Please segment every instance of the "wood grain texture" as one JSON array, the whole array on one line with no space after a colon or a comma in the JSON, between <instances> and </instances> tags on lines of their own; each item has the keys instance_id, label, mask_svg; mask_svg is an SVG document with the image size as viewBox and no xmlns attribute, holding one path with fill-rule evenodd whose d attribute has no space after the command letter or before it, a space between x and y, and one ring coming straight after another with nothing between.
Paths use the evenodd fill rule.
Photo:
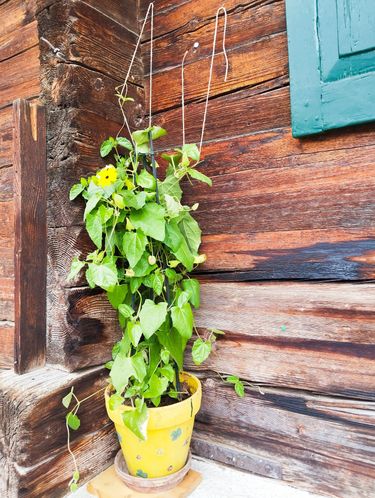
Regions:
<instances>
[{"instance_id":1,"label":"wood grain texture","mask_svg":"<svg viewBox=\"0 0 375 498\"><path fill-rule=\"evenodd\" d=\"M74 2L64 1L55 3L47 10L42 11L38 17L39 27L44 36L55 46L59 47L68 62L79 64L115 79L119 82L123 80L130 62L137 39L136 34L98 10L80 1ZM142 85L142 77L143 71L140 57L136 56L130 82ZM47 46L42 46L43 62L49 59L51 65L57 63ZM95 32L95 39L91 36Z\"/></svg>"},{"instance_id":2,"label":"wood grain texture","mask_svg":"<svg viewBox=\"0 0 375 498\"><path fill-rule=\"evenodd\" d=\"M0 29L0 62L10 58L27 50L38 45L39 41L38 39L37 22L34 20L28 24L8 33L2 34Z\"/></svg>"},{"instance_id":3,"label":"wood grain texture","mask_svg":"<svg viewBox=\"0 0 375 498\"><path fill-rule=\"evenodd\" d=\"M3 372L0 376L0 417L5 422L1 425L0 434L2 473L0 481L0 494L9 498L23 497L44 498L56 498L64 496L67 492L67 485L72 473L72 460L66 448L66 437L64 419L66 411L60 401L73 385L77 395L81 398L98 391L95 396L81 406L82 425L80 430L72 434L72 448L77 458L83 483L105 468L114 456L118 448L118 444L112 424L108 422L105 410L102 389L106 384L104 377L105 373L103 369L93 369L75 374L67 374L57 370L45 368L19 377L11 372Z\"/></svg>"},{"instance_id":4,"label":"wood grain texture","mask_svg":"<svg viewBox=\"0 0 375 498\"><path fill-rule=\"evenodd\" d=\"M215 63L210 94L210 98L244 88L253 86L274 79L287 76L287 46L285 33L264 37L266 38L241 45L227 51L230 62L228 77L227 81L224 81L225 67L223 55L218 55ZM158 112L181 105L181 66L168 68L155 74L153 78L153 91L155 95L153 111ZM206 57L187 64L185 68L185 93L186 103L196 100L201 100L206 97L210 63L210 59ZM264 59L268 59L268 63L264 64ZM168 86L168 92L163 91Z\"/></svg>"},{"instance_id":5,"label":"wood grain texture","mask_svg":"<svg viewBox=\"0 0 375 498\"><path fill-rule=\"evenodd\" d=\"M14 322L0 320L0 369L4 369L13 368L14 360Z\"/></svg>"},{"instance_id":6,"label":"wood grain texture","mask_svg":"<svg viewBox=\"0 0 375 498\"><path fill-rule=\"evenodd\" d=\"M37 97L40 92L39 50L38 45L29 49L1 62L2 77L0 81L0 108L9 105L17 98L26 98Z\"/></svg>"},{"instance_id":7,"label":"wood grain texture","mask_svg":"<svg viewBox=\"0 0 375 498\"><path fill-rule=\"evenodd\" d=\"M214 30L213 18L217 7L217 2L205 2L203 16L199 15L192 17L190 12L179 27L176 12L169 11L168 19L155 2L155 30L156 36L153 49L153 64L154 72L180 65L184 54L186 50L192 50L194 43L199 40L199 47L191 53L186 61L187 65L194 63L211 55ZM264 1L262 2L246 2L238 5L233 8L228 7L228 19L226 41L226 46L232 55L235 48L269 35L285 31L285 7L283 1L272 2ZM150 47L150 42L143 44L142 52L145 70L148 74ZM217 51L221 52L223 21L221 17L217 43ZM144 38L148 39L150 34L148 29ZM174 24L169 24L169 20L173 20ZM190 3L190 7L194 8L194 4ZM222 63L220 58L217 63ZM246 30L242 27L246 24ZM232 65L231 70L235 70Z\"/></svg>"},{"instance_id":8,"label":"wood grain texture","mask_svg":"<svg viewBox=\"0 0 375 498\"><path fill-rule=\"evenodd\" d=\"M233 374L251 381L272 386L279 386L374 400L375 384L375 351L374 347L375 327L375 284L350 285L346 284L279 283L248 284L247 283L205 283L202 287L202 304L196 315L197 326L202 329L218 328L226 332L216 343L214 352L205 364L204 368ZM196 369L187 355L188 367Z\"/></svg>"},{"instance_id":9,"label":"wood grain texture","mask_svg":"<svg viewBox=\"0 0 375 498\"><path fill-rule=\"evenodd\" d=\"M13 118L12 107L8 107L0 110L0 168L12 164L13 149L12 145L13 141Z\"/></svg>"},{"instance_id":10,"label":"wood grain texture","mask_svg":"<svg viewBox=\"0 0 375 498\"><path fill-rule=\"evenodd\" d=\"M110 359L113 344L121 337L121 331L118 324L118 319L115 312L100 289L92 290L86 287L71 289L61 289L58 285L58 280L54 280L52 285L48 285L48 335L47 362L56 367L71 371L97 365L101 365Z\"/></svg>"},{"instance_id":11,"label":"wood grain texture","mask_svg":"<svg viewBox=\"0 0 375 498\"><path fill-rule=\"evenodd\" d=\"M30 104L23 100L17 100L14 105L14 143L15 203L15 368L18 373L23 373L43 365L45 360L46 326L46 191L46 128L44 108L35 104Z\"/></svg>"},{"instance_id":12,"label":"wood grain texture","mask_svg":"<svg viewBox=\"0 0 375 498\"><path fill-rule=\"evenodd\" d=\"M208 377L203 380L203 400L202 409L198 414L192 446L194 452L206 457L213 458L241 469L274 478L281 479L297 487L328 496L355 498L371 498L375 492L374 440L375 405L369 402L316 395L294 390L265 388L263 396L255 389L246 388L248 394L242 399L237 398L231 386L224 386L222 382Z\"/></svg>"},{"instance_id":13,"label":"wood grain texture","mask_svg":"<svg viewBox=\"0 0 375 498\"><path fill-rule=\"evenodd\" d=\"M227 95L221 95L210 101L204 138L205 142L234 139L241 136L288 127L290 123L289 94L288 88L282 86L286 84L286 78L270 81L251 88L246 88ZM181 118L181 108L164 111L155 117L155 122L169 131L168 135L159 140L157 146L163 149L182 145ZM199 143L200 139L204 112L204 102L192 102L186 106L186 137L187 143Z\"/></svg>"}]
</instances>

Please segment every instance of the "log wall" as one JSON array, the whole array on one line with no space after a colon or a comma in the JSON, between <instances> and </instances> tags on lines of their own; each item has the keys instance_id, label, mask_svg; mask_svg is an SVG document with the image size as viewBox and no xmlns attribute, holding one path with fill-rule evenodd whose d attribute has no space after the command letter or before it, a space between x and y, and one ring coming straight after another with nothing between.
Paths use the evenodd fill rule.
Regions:
<instances>
[{"instance_id":1,"label":"log wall","mask_svg":"<svg viewBox=\"0 0 375 498\"><path fill-rule=\"evenodd\" d=\"M48 225L48 243L47 360L50 365L71 371L94 365L100 365L105 361L118 334L117 319L101 293L85 286L83 281L68 283L66 279L72 256L86 254L92 247L87 239L82 238L82 202L70 203L68 196L71 185L82 175L86 176L106 163L100 159L99 150L101 142L110 135L115 135L121 126L122 118L115 96L115 87L122 83L137 41L137 4L136 0L100 2L96 0L87 1L69 1L56 2L38 16L39 32L63 53L64 59L56 59L46 45L42 46L42 97L47 109L48 177L47 221ZM130 108L128 118L133 129L143 124L143 66L140 52L136 58L128 93L136 100Z\"/></svg>"},{"instance_id":2,"label":"log wall","mask_svg":"<svg viewBox=\"0 0 375 498\"><path fill-rule=\"evenodd\" d=\"M375 184L375 124L349 128L299 140L291 138L285 0L229 0L224 3L228 11L227 47L230 65L228 81L224 82L224 58L221 52L222 33L219 33L201 170L213 179L213 188L200 184L186 185L186 201L201 203L196 215L203 229L203 251L209 256L200 276L202 283L202 305L196 318L202 332L211 327L221 328L226 333L216 343L213 355L205 366L198 369L188 361L188 367L199 371L204 381L203 408L199 415L193 449L199 454L326 495L344 497L369 497L375 494L374 438L375 434L375 283L375 206L373 193ZM156 0L153 90L154 122L169 129L169 135L159 142L162 149L181 145L181 60L187 49L185 81L187 142L199 142L204 109L216 9L223 4L218 1L180 0L172 3L166 0ZM245 399L238 399L230 386L222 385L216 372L236 374L249 383ZM149 67L149 33L143 43L144 65ZM194 42L199 42L199 49L192 50ZM144 1L143 16L149 3Z\"/></svg>"},{"instance_id":3,"label":"log wall","mask_svg":"<svg viewBox=\"0 0 375 498\"><path fill-rule=\"evenodd\" d=\"M15 312L14 308L15 276L14 258L15 244L15 190L14 181L15 175L13 153L13 101L19 98L34 100L39 97L40 89L40 71L38 29L35 17L38 10L43 5L41 1L33 2L17 0L9 0L0 4L0 70L1 74L0 85L0 209L1 215L0 238L0 368L8 368L13 366L14 360L14 344Z\"/></svg>"}]
</instances>

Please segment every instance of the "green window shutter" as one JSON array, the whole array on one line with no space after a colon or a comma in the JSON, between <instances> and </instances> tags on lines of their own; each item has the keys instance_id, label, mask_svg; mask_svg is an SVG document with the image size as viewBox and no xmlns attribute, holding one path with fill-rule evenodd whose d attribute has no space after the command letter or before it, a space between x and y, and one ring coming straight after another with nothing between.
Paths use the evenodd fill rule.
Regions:
<instances>
[{"instance_id":1,"label":"green window shutter","mask_svg":"<svg viewBox=\"0 0 375 498\"><path fill-rule=\"evenodd\" d=\"M290 80L293 136L297 137L317 133L326 130L375 120L375 0L286 0Z\"/></svg>"}]
</instances>

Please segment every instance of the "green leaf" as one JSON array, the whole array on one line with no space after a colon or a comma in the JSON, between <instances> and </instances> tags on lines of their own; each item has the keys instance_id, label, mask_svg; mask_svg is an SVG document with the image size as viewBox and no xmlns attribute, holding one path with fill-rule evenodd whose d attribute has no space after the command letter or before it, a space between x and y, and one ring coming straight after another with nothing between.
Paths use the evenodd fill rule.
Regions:
<instances>
[{"instance_id":1,"label":"green leaf","mask_svg":"<svg viewBox=\"0 0 375 498\"><path fill-rule=\"evenodd\" d=\"M147 407L145 403L141 400L137 399L135 402L136 406L136 409L124 412L122 416L123 421L126 427L128 427L139 439L143 440L147 440L147 432L148 418L149 416Z\"/></svg>"},{"instance_id":2,"label":"green leaf","mask_svg":"<svg viewBox=\"0 0 375 498\"><path fill-rule=\"evenodd\" d=\"M185 303L181 308L177 306L172 307L171 312L172 321L173 325L177 330L182 337L186 339L190 339L192 333L194 321L193 314L189 303Z\"/></svg>"},{"instance_id":3,"label":"green leaf","mask_svg":"<svg viewBox=\"0 0 375 498\"><path fill-rule=\"evenodd\" d=\"M133 365L136 379L141 382L143 381L147 373L147 368L143 353L141 350L139 353L135 354L132 358Z\"/></svg>"},{"instance_id":4,"label":"green leaf","mask_svg":"<svg viewBox=\"0 0 375 498\"><path fill-rule=\"evenodd\" d=\"M114 212L114 209L112 208L107 207L103 204L99 206L98 211L100 215L101 221L103 225L111 218Z\"/></svg>"},{"instance_id":5,"label":"green leaf","mask_svg":"<svg viewBox=\"0 0 375 498\"><path fill-rule=\"evenodd\" d=\"M186 346L187 340L180 335L175 328L170 329L169 324L168 326L168 319L159 330L157 333L157 337L164 348L169 351L172 357L176 362L180 371L183 367L184 353Z\"/></svg>"},{"instance_id":6,"label":"green leaf","mask_svg":"<svg viewBox=\"0 0 375 498\"><path fill-rule=\"evenodd\" d=\"M137 264L133 269L135 278L136 277L143 277L151 273L156 267L156 265L150 265L148 261L149 255L149 253L145 252L144 253L141 258Z\"/></svg>"},{"instance_id":7,"label":"green leaf","mask_svg":"<svg viewBox=\"0 0 375 498\"><path fill-rule=\"evenodd\" d=\"M194 279L190 278L192 279L184 279L182 282L182 287L185 291L189 293L189 300L192 305L196 308L200 308L200 285L198 281L199 280Z\"/></svg>"},{"instance_id":8,"label":"green leaf","mask_svg":"<svg viewBox=\"0 0 375 498\"><path fill-rule=\"evenodd\" d=\"M107 297L110 303L113 307L115 309L117 309L124 301L128 291L128 286L125 284L121 285L115 285L115 286L111 292L107 292Z\"/></svg>"},{"instance_id":9,"label":"green leaf","mask_svg":"<svg viewBox=\"0 0 375 498\"><path fill-rule=\"evenodd\" d=\"M117 140L117 144L131 151L133 150L133 145L131 141L124 137L118 137Z\"/></svg>"},{"instance_id":10,"label":"green leaf","mask_svg":"<svg viewBox=\"0 0 375 498\"><path fill-rule=\"evenodd\" d=\"M165 270L165 274L168 279L170 283L175 283L181 280L182 278L183 277L174 270L170 268L168 268Z\"/></svg>"},{"instance_id":11,"label":"green leaf","mask_svg":"<svg viewBox=\"0 0 375 498\"><path fill-rule=\"evenodd\" d=\"M183 236L175 220L166 223L165 230L166 234L165 235L164 243L173 251L177 251L180 247L183 241Z\"/></svg>"},{"instance_id":12,"label":"green leaf","mask_svg":"<svg viewBox=\"0 0 375 498\"><path fill-rule=\"evenodd\" d=\"M189 213L185 212L181 220L178 225L188 244L190 248L193 253L198 253L198 250L201 243L201 231L197 222Z\"/></svg>"},{"instance_id":13,"label":"green leaf","mask_svg":"<svg viewBox=\"0 0 375 498\"><path fill-rule=\"evenodd\" d=\"M188 173L191 177L207 184L210 186L212 186L212 180L208 177L202 173L195 169L191 168L188 171Z\"/></svg>"},{"instance_id":14,"label":"green leaf","mask_svg":"<svg viewBox=\"0 0 375 498\"><path fill-rule=\"evenodd\" d=\"M160 296L163 290L164 280L164 278L162 274L160 273L155 273L153 276L152 287L156 295Z\"/></svg>"},{"instance_id":15,"label":"green leaf","mask_svg":"<svg viewBox=\"0 0 375 498\"><path fill-rule=\"evenodd\" d=\"M114 288L118 283L118 279L117 270L115 263L109 263L97 264L91 263L88 265L88 269L86 273L86 277L88 281L98 286L107 291L112 292Z\"/></svg>"},{"instance_id":16,"label":"green leaf","mask_svg":"<svg viewBox=\"0 0 375 498\"><path fill-rule=\"evenodd\" d=\"M81 270L86 264L84 261L81 261L77 258L79 257L74 257L71 264L71 268L67 278L68 281L73 279L78 275Z\"/></svg>"},{"instance_id":17,"label":"green leaf","mask_svg":"<svg viewBox=\"0 0 375 498\"><path fill-rule=\"evenodd\" d=\"M235 384L241 380L236 376L231 375L226 377L226 381L230 383Z\"/></svg>"},{"instance_id":18,"label":"green leaf","mask_svg":"<svg viewBox=\"0 0 375 498\"><path fill-rule=\"evenodd\" d=\"M185 144L182 148L182 152L185 154L190 158L198 162L200 158L200 155L199 150L196 144Z\"/></svg>"},{"instance_id":19,"label":"green leaf","mask_svg":"<svg viewBox=\"0 0 375 498\"><path fill-rule=\"evenodd\" d=\"M129 321L127 325L127 329L126 333L127 333L134 347L137 347L143 332L141 327L139 323L134 323Z\"/></svg>"},{"instance_id":20,"label":"green leaf","mask_svg":"<svg viewBox=\"0 0 375 498\"><path fill-rule=\"evenodd\" d=\"M77 482L79 481L80 475L79 470L78 472L77 470L73 472L73 479Z\"/></svg>"},{"instance_id":21,"label":"green leaf","mask_svg":"<svg viewBox=\"0 0 375 498\"><path fill-rule=\"evenodd\" d=\"M114 361L110 374L112 384L115 389L117 394L122 394L129 381L129 378L137 375L133 363L132 358L127 356L128 355L121 350L117 355Z\"/></svg>"},{"instance_id":22,"label":"green leaf","mask_svg":"<svg viewBox=\"0 0 375 498\"><path fill-rule=\"evenodd\" d=\"M196 365L200 365L202 363L207 359L210 354L212 349L212 345L210 341L205 341L200 338L194 342L192 349L192 356L193 360Z\"/></svg>"},{"instance_id":23,"label":"green leaf","mask_svg":"<svg viewBox=\"0 0 375 498\"><path fill-rule=\"evenodd\" d=\"M115 410L120 407L123 403L124 399L121 395L114 393L116 394L112 394L109 399L109 406L110 410Z\"/></svg>"},{"instance_id":24,"label":"green leaf","mask_svg":"<svg viewBox=\"0 0 375 498\"><path fill-rule=\"evenodd\" d=\"M168 194L164 196L166 208L169 218L175 218L179 216L180 212L184 210L184 209L179 201L176 201L174 197L173 197Z\"/></svg>"},{"instance_id":25,"label":"green leaf","mask_svg":"<svg viewBox=\"0 0 375 498\"><path fill-rule=\"evenodd\" d=\"M114 139L111 136L110 138L106 140L101 144L100 151L100 156L102 157L106 157L112 150L116 143Z\"/></svg>"},{"instance_id":26,"label":"green leaf","mask_svg":"<svg viewBox=\"0 0 375 498\"><path fill-rule=\"evenodd\" d=\"M80 421L79 417L71 412L69 412L66 416L67 423L69 427L73 430L78 430L80 426Z\"/></svg>"},{"instance_id":27,"label":"green leaf","mask_svg":"<svg viewBox=\"0 0 375 498\"><path fill-rule=\"evenodd\" d=\"M163 349L160 354L161 359L165 365L169 363L170 354L168 350L167 349Z\"/></svg>"},{"instance_id":28,"label":"green leaf","mask_svg":"<svg viewBox=\"0 0 375 498\"><path fill-rule=\"evenodd\" d=\"M138 277L134 277L132 278L131 278L129 283L131 292L133 294L135 294L139 287L141 286L142 282L142 278Z\"/></svg>"},{"instance_id":29,"label":"green leaf","mask_svg":"<svg viewBox=\"0 0 375 498\"><path fill-rule=\"evenodd\" d=\"M177 306L181 308L183 305L189 301L189 297L190 297L188 292L184 291L179 294L177 302Z\"/></svg>"},{"instance_id":30,"label":"green leaf","mask_svg":"<svg viewBox=\"0 0 375 498\"><path fill-rule=\"evenodd\" d=\"M163 207L155 203L149 203L144 206L141 210L131 213L130 220L134 227L139 228L147 235L159 241L163 241L165 237L165 212Z\"/></svg>"},{"instance_id":31,"label":"green leaf","mask_svg":"<svg viewBox=\"0 0 375 498\"><path fill-rule=\"evenodd\" d=\"M137 210L141 209L145 204L146 202L146 192L141 192L135 195L133 191L122 191L122 195L124 199L126 206L133 208Z\"/></svg>"},{"instance_id":32,"label":"green leaf","mask_svg":"<svg viewBox=\"0 0 375 498\"><path fill-rule=\"evenodd\" d=\"M175 371L172 365L171 364L167 364L159 369L160 374L167 378L170 382L175 382Z\"/></svg>"},{"instance_id":33,"label":"green leaf","mask_svg":"<svg viewBox=\"0 0 375 498\"><path fill-rule=\"evenodd\" d=\"M165 195L169 195L179 200L180 201L182 197L182 191L180 186L179 179L172 175L167 177L163 182L158 181L159 193L162 200L165 200Z\"/></svg>"},{"instance_id":34,"label":"green leaf","mask_svg":"<svg viewBox=\"0 0 375 498\"><path fill-rule=\"evenodd\" d=\"M71 402L73 395L73 387L72 387L70 392L62 399L62 403L65 408L68 408Z\"/></svg>"},{"instance_id":35,"label":"green leaf","mask_svg":"<svg viewBox=\"0 0 375 498\"><path fill-rule=\"evenodd\" d=\"M119 209L124 209L125 205L124 199L121 194L114 193L112 197L115 204Z\"/></svg>"},{"instance_id":36,"label":"green leaf","mask_svg":"<svg viewBox=\"0 0 375 498\"><path fill-rule=\"evenodd\" d=\"M147 237L140 231L135 232L126 232L123 238L123 251L127 258L129 262L130 267L134 267L138 262L141 258L145 250L147 243Z\"/></svg>"},{"instance_id":37,"label":"green leaf","mask_svg":"<svg viewBox=\"0 0 375 498\"><path fill-rule=\"evenodd\" d=\"M149 173L146 169L143 169L139 175L137 175L137 184L146 189L154 191L156 188L156 181L153 175Z\"/></svg>"},{"instance_id":38,"label":"green leaf","mask_svg":"<svg viewBox=\"0 0 375 498\"><path fill-rule=\"evenodd\" d=\"M121 315L125 318L130 318L134 313L134 311L132 307L126 304L121 304L118 306L118 310Z\"/></svg>"},{"instance_id":39,"label":"green leaf","mask_svg":"<svg viewBox=\"0 0 375 498\"><path fill-rule=\"evenodd\" d=\"M144 130L137 130L132 133L132 137L135 143L139 146L143 144L147 144L149 140L148 136L148 132Z\"/></svg>"},{"instance_id":40,"label":"green leaf","mask_svg":"<svg viewBox=\"0 0 375 498\"><path fill-rule=\"evenodd\" d=\"M160 377L155 374L153 374L150 379L148 388L143 394L144 398L155 398L164 394L168 386L169 382L169 380L165 377Z\"/></svg>"},{"instance_id":41,"label":"green leaf","mask_svg":"<svg viewBox=\"0 0 375 498\"><path fill-rule=\"evenodd\" d=\"M86 229L91 239L99 250L102 246L102 225L101 216L99 211L94 213L90 213L87 217L86 222Z\"/></svg>"},{"instance_id":42,"label":"green leaf","mask_svg":"<svg viewBox=\"0 0 375 498\"><path fill-rule=\"evenodd\" d=\"M244 385L241 381L238 381L234 386L236 394L240 397L243 398L245 394Z\"/></svg>"},{"instance_id":43,"label":"green leaf","mask_svg":"<svg viewBox=\"0 0 375 498\"><path fill-rule=\"evenodd\" d=\"M70 482L69 488L71 493L72 493L78 490L78 486L76 482L72 482L71 484Z\"/></svg>"},{"instance_id":44,"label":"green leaf","mask_svg":"<svg viewBox=\"0 0 375 498\"><path fill-rule=\"evenodd\" d=\"M151 135L153 140L155 140L167 134L167 131L159 126L153 126L151 129Z\"/></svg>"},{"instance_id":45,"label":"green leaf","mask_svg":"<svg viewBox=\"0 0 375 498\"><path fill-rule=\"evenodd\" d=\"M164 322L166 318L167 314L167 310L168 304L165 302L163 302L156 304L150 299L146 299L143 305L139 316L142 329L146 339L150 338L160 327Z\"/></svg>"},{"instance_id":46,"label":"green leaf","mask_svg":"<svg viewBox=\"0 0 375 498\"><path fill-rule=\"evenodd\" d=\"M173 251L173 253L176 257L185 267L189 272L192 271L194 264L194 260L195 258L191 251L187 242L183 237L180 247L175 251Z\"/></svg>"},{"instance_id":47,"label":"green leaf","mask_svg":"<svg viewBox=\"0 0 375 498\"><path fill-rule=\"evenodd\" d=\"M84 220L86 220L87 216L96 206L101 199L102 198L102 194L98 192L96 193L95 193L88 199L84 213Z\"/></svg>"},{"instance_id":48,"label":"green leaf","mask_svg":"<svg viewBox=\"0 0 375 498\"><path fill-rule=\"evenodd\" d=\"M84 189L86 187L80 183L72 186L70 190L69 197L70 201L74 200L75 198L79 196Z\"/></svg>"}]
</instances>

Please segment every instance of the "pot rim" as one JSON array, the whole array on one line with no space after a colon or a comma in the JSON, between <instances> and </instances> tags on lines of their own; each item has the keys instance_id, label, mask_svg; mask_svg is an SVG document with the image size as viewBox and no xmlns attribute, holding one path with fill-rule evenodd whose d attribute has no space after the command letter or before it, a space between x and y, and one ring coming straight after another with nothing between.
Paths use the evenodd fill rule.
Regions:
<instances>
[{"instance_id":1,"label":"pot rim","mask_svg":"<svg viewBox=\"0 0 375 498\"><path fill-rule=\"evenodd\" d=\"M191 406L193 412L193 404L198 403L200 406L200 401L202 394L202 388L201 383L198 377L191 373L182 371L180 373L180 379L182 376L182 380L185 380L184 377L191 378L196 389L193 394L192 394L187 398L185 400L179 401L170 405L159 407L152 407L147 409L154 415L158 415L163 412L164 417L167 413L167 411L171 412L175 412L177 405L179 409ZM105 397L108 413L116 413L125 411L134 410L135 408L127 405L123 405L114 410L110 409L108 404L110 396L109 392L112 387L112 384L109 384L105 390Z\"/></svg>"}]
</instances>

